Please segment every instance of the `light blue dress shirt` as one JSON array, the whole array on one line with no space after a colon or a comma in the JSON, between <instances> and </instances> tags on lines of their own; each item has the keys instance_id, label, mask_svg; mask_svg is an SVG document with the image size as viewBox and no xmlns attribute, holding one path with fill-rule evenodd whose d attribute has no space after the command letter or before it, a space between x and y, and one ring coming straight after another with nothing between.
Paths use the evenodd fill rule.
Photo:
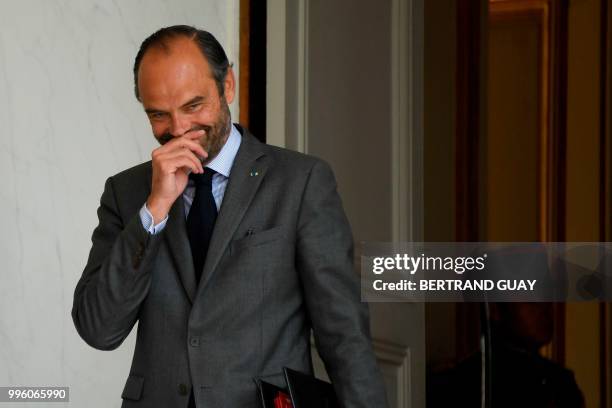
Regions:
<instances>
[{"instance_id":1,"label":"light blue dress shirt","mask_svg":"<svg viewBox=\"0 0 612 408\"><path fill-rule=\"evenodd\" d=\"M212 181L212 193L218 210L220 209L233 163L241 143L241 136L236 127L232 125L229 137L217 156L205 166L215 171ZM157 225L153 225L153 218L145 203L139 213L143 227L151 234L157 234L163 230L168 220L168 215L161 221ZM195 195L195 188L193 180L189 180L188 184L183 193L183 197L185 217L187 217Z\"/></svg>"}]
</instances>

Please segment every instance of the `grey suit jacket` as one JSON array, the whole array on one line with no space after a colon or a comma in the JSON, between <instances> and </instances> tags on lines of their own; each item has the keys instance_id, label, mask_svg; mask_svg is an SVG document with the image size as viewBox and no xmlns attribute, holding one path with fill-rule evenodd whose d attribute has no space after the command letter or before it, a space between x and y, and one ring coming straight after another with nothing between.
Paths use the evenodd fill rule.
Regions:
<instances>
[{"instance_id":1,"label":"grey suit jacket","mask_svg":"<svg viewBox=\"0 0 612 408\"><path fill-rule=\"evenodd\" d=\"M309 338L312 328L317 346L343 407L386 407L384 387L371 346L367 306L360 302L359 283L353 270L352 235L337 192L334 176L329 166L319 159L260 143L244 129L243 135L219 213L200 283L196 285L195 276L185 223L182 197L173 204L166 227L159 235L149 235L143 228L138 212L150 193L152 167L149 161L107 179L98 211L99 224L94 231L89 259L75 290L72 316L78 333L91 347L110 351L120 345L138 320L137 340L130 372L122 394L123 407L186 407L193 386L197 407L259 407L254 377L264 377L272 383L283 385L282 368L286 366L305 372L312 372Z\"/></svg>"}]
</instances>

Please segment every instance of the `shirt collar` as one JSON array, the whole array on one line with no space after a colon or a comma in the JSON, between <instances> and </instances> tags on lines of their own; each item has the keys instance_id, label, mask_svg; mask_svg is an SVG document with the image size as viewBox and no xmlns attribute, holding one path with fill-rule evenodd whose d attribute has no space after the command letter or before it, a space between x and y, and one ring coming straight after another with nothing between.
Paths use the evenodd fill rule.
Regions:
<instances>
[{"instance_id":1,"label":"shirt collar","mask_svg":"<svg viewBox=\"0 0 612 408\"><path fill-rule=\"evenodd\" d=\"M227 140L217 156L208 163L206 167L207 167L224 176L229 178L232 166L241 143L241 136L236 127L232 123L230 134Z\"/></svg>"}]
</instances>

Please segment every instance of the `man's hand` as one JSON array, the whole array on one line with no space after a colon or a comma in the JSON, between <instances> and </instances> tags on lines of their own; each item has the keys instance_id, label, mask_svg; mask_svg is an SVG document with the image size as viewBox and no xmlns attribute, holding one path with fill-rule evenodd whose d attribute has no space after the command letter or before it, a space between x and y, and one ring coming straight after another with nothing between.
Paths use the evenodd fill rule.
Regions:
<instances>
[{"instance_id":1,"label":"man's hand","mask_svg":"<svg viewBox=\"0 0 612 408\"><path fill-rule=\"evenodd\" d=\"M146 204L153 217L154 224L158 223L165 218L173 204L186 187L188 182L188 176L190 172L201 174L204 170L200 158L205 159L208 155L198 141L205 134L204 130L189 131L181 136L173 139L152 152L152 189Z\"/></svg>"}]
</instances>

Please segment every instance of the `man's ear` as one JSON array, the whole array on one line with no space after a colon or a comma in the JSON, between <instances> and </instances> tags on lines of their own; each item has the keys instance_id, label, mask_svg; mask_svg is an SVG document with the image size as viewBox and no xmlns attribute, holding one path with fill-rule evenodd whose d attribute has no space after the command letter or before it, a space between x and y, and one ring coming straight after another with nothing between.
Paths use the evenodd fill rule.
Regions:
<instances>
[{"instance_id":1,"label":"man's ear","mask_svg":"<svg viewBox=\"0 0 612 408\"><path fill-rule=\"evenodd\" d=\"M229 66L224 82L224 94L226 101L228 105L232 103L234 99L235 95L235 83L236 85L233 69Z\"/></svg>"}]
</instances>

